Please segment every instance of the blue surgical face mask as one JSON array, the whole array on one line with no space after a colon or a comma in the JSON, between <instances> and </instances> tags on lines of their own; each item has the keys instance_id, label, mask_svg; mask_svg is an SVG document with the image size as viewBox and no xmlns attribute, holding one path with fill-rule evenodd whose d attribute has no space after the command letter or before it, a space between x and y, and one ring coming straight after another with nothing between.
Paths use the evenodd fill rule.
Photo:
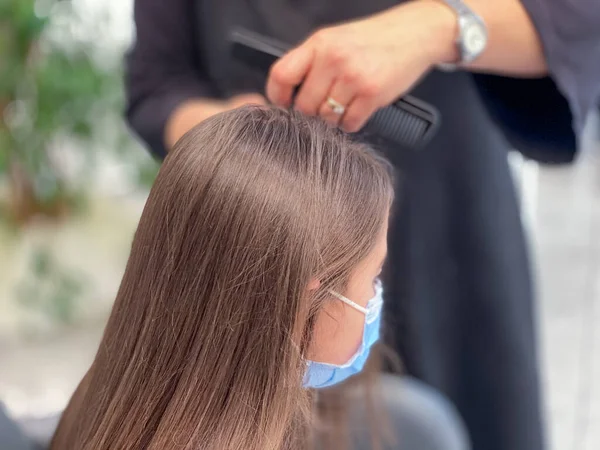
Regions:
<instances>
[{"instance_id":1,"label":"blue surgical face mask","mask_svg":"<svg viewBox=\"0 0 600 450\"><path fill-rule=\"evenodd\" d=\"M362 371L369 355L370 350L374 343L378 341L380 335L381 315L383 303L383 289L381 284L378 280L375 287L375 296L368 302L366 307L363 307L350 300L338 293L332 292L333 295L348 305L361 312L365 315L365 321L361 346L350 360L342 365L338 365L309 361L307 362L308 368L304 378L303 385L306 388L323 388L335 385Z\"/></svg>"}]
</instances>

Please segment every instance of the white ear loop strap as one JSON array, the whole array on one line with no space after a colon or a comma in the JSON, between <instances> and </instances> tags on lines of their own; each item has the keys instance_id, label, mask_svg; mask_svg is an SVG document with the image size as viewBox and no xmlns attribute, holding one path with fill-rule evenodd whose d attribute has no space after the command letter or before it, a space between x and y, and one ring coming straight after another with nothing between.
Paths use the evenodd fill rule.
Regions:
<instances>
[{"instance_id":1,"label":"white ear loop strap","mask_svg":"<svg viewBox=\"0 0 600 450\"><path fill-rule=\"evenodd\" d=\"M365 307L361 306L344 296L334 291L330 291L330 293L343 302L362 313L366 315L367 315L368 311Z\"/></svg>"}]
</instances>

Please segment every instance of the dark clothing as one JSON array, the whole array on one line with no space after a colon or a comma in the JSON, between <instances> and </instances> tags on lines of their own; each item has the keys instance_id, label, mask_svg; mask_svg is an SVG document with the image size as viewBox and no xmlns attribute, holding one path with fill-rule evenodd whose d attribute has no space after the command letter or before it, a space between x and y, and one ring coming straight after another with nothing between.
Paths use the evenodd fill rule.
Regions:
<instances>
[{"instance_id":1,"label":"dark clothing","mask_svg":"<svg viewBox=\"0 0 600 450\"><path fill-rule=\"evenodd\" d=\"M386 284L391 300L387 317L396 333L396 344L410 372L441 390L453 401L464 418L476 450L537 450L544 449L533 298L530 270L519 210L507 161L507 144L497 130L485 119L486 113L468 76L464 74L434 74L414 91L415 95L436 105L441 111L444 125L429 147L406 164L398 222L390 235L389 279L394 282Z\"/></svg>"},{"instance_id":2,"label":"dark clothing","mask_svg":"<svg viewBox=\"0 0 600 450\"><path fill-rule=\"evenodd\" d=\"M383 450L468 450L472 449L464 426L454 406L435 390L409 377L401 378L387 375L382 377L375 391L376 404L381 405L384 416L382 423L388 422L393 439L385 439L385 428L378 430L382 435ZM350 422L350 439L353 444L350 448L354 450L373 450L370 427L376 413L365 405L364 397L357 386L348 386L349 407L351 411ZM333 446L317 441L317 450L331 450Z\"/></svg>"},{"instance_id":3,"label":"dark clothing","mask_svg":"<svg viewBox=\"0 0 600 450\"><path fill-rule=\"evenodd\" d=\"M521 0L528 11L541 38L550 73L570 104L573 115L575 132L580 132L591 109L597 107L600 96L600 11L597 0Z\"/></svg>"},{"instance_id":4,"label":"dark clothing","mask_svg":"<svg viewBox=\"0 0 600 450\"><path fill-rule=\"evenodd\" d=\"M390 230L390 259L386 289L389 340L402 356L408 372L436 387L449 396L465 419L475 450L539 450L544 448L540 403L533 300L529 263L516 198L506 158L508 144L491 123L468 73L443 74L434 72L422 81L413 94L437 106L442 116L442 127L429 147L414 155L398 149L384 149L388 157L402 170L404 177L398 214ZM266 78L230 60L226 38L230 25L240 25L294 44L319 26L367 14L395 5L393 0L348 1L342 0L136 0L137 42L128 60L128 120L158 157L164 157L163 136L165 123L175 106L192 97L226 97L245 91L263 91ZM570 33L554 36L556 15L548 5L560 4L564 10L573 0L525 0L550 54L551 69L575 110L578 125L586 105L585 96L572 81L581 81L583 74L568 78L584 62L580 50L593 51L593 44L579 41ZM573 11L569 19L576 24L579 16ZM592 8L593 0L579 0ZM585 63L591 72L595 63Z\"/></svg>"},{"instance_id":5,"label":"dark clothing","mask_svg":"<svg viewBox=\"0 0 600 450\"><path fill-rule=\"evenodd\" d=\"M26 437L22 431L18 426L11 418L7 416L3 405L0 401L0 447L4 450L34 450L34 446Z\"/></svg>"},{"instance_id":6,"label":"dark clothing","mask_svg":"<svg viewBox=\"0 0 600 450\"><path fill-rule=\"evenodd\" d=\"M549 77L541 79L517 79L485 74L475 74L473 78L491 118L505 136L512 147L528 158L544 164L571 164L577 156L577 136L573 129L572 116L568 102L560 93L553 79Z\"/></svg>"}]
</instances>

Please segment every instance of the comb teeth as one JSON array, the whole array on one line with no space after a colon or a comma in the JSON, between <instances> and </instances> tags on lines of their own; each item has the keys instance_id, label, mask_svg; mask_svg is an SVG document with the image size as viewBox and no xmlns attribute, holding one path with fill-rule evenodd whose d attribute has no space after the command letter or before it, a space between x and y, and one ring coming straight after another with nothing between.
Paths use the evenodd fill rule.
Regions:
<instances>
[{"instance_id":1,"label":"comb teeth","mask_svg":"<svg viewBox=\"0 0 600 450\"><path fill-rule=\"evenodd\" d=\"M410 113L393 105L377 110L368 122L364 131L370 135L375 135L385 139L401 146L412 148L417 148L421 146L426 142L426 138L431 125L429 122L418 116Z\"/></svg>"}]
</instances>

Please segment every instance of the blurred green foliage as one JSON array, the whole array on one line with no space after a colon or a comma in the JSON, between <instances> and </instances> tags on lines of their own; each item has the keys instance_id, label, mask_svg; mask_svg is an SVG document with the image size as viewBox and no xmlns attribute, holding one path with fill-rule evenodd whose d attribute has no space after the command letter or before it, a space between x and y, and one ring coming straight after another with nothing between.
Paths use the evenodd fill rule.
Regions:
<instances>
[{"instance_id":1,"label":"blurred green foliage","mask_svg":"<svg viewBox=\"0 0 600 450\"><path fill-rule=\"evenodd\" d=\"M122 74L122 49L116 48L102 59L98 54L99 44L103 43L101 17L92 24L101 30L86 30L70 0L0 0L0 186L6 186L8 197L0 195L0 221L18 228L33 217L43 215L57 218L72 213L85 203L89 187L88 178L94 171L98 151L111 151L118 161L126 164L135 184L147 187L153 182L159 167L136 143L127 130L121 116L124 105ZM29 270L24 279L16 283L17 298L23 306L34 309L53 321L61 323L72 322L77 309L77 302L85 288L81 274L65 267L45 247L34 250ZM68 183L56 155L61 153L62 145L71 145L84 160L83 168L79 167L81 183L74 185ZM96 31L96 37L84 36L87 31Z\"/></svg>"},{"instance_id":2,"label":"blurred green foliage","mask_svg":"<svg viewBox=\"0 0 600 450\"><path fill-rule=\"evenodd\" d=\"M75 321L77 310L77 298L85 291L85 284L81 275L61 266L48 248L40 247L33 252L30 262L29 276L22 280L17 286L17 300L28 309L42 315L51 322L63 324L71 324Z\"/></svg>"},{"instance_id":3,"label":"blurred green foliage","mask_svg":"<svg viewBox=\"0 0 600 450\"><path fill-rule=\"evenodd\" d=\"M77 193L69 191L49 150L58 137L68 136L71 141L78 141L78 147L87 159L88 168L93 165L93 143L104 137L96 131L103 118L117 116L119 138L105 143L125 157L124 147L132 147L133 141L126 131L120 117L123 105L122 73L120 64L108 64L102 67L94 58L94 42L69 33L70 25L77 20L68 0L0 0L0 145L0 177L7 176L13 192L18 191L16 202L29 201L28 209L40 209L29 213L47 213L53 210L50 206L77 197ZM47 38L56 10L60 11L62 34L68 36L60 42ZM139 181L148 184L156 173L156 165L147 161L139 163ZM120 55L116 54L115 59L121 60Z\"/></svg>"}]
</instances>

